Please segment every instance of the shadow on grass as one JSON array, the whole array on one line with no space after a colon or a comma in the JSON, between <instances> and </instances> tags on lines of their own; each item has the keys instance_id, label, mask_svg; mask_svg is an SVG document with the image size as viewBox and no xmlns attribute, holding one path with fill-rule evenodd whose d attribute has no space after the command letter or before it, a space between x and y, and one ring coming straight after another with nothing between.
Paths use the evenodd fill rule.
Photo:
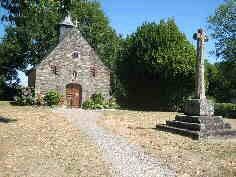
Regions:
<instances>
[{"instance_id":1,"label":"shadow on grass","mask_svg":"<svg viewBox=\"0 0 236 177\"><path fill-rule=\"evenodd\" d=\"M178 112L175 110L173 110L167 107L163 107L156 105L150 105L142 104L138 105L130 104L126 104L118 102L119 106L120 104L120 109L125 110L136 111L151 112Z\"/></svg>"},{"instance_id":2,"label":"shadow on grass","mask_svg":"<svg viewBox=\"0 0 236 177\"><path fill-rule=\"evenodd\" d=\"M5 118L0 116L0 123L10 123L18 121L16 120L18 119L13 119Z\"/></svg>"},{"instance_id":3,"label":"shadow on grass","mask_svg":"<svg viewBox=\"0 0 236 177\"><path fill-rule=\"evenodd\" d=\"M17 101L13 101L9 102L10 104L10 105L14 106L18 106L20 105L15 102Z\"/></svg>"}]
</instances>

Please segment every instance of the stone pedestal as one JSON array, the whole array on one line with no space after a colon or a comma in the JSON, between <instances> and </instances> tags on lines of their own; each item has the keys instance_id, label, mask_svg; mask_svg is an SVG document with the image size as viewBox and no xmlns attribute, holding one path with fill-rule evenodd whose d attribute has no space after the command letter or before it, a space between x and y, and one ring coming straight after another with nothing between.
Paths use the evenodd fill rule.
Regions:
<instances>
[{"instance_id":1,"label":"stone pedestal","mask_svg":"<svg viewBox=\"0 0 236 177\"><path fill-rule=\"evenodd\" d=\"M209 101L211 100L203 99L190 99L186 101L184 108L184 112L186 115L190 115L205 116L210 116L214 115L214 106L213 102Z\"/></svg>"},{"instance_id":2,"label":"stone pedestal","mask_svg":"<svg viewBox=\"0 0 236 177\"><path fill-rule=\"evenodd\" d=\"M184 114L180 114L175 117L175 120L171 121L166 121L166 124L161 125L157 125L156 127L161 130L168 131L191 137L195 139L199 139L209 137L221 136L228 137L236 136L236 130L231 130L231 128L230 124L225 123L222 116L214 116L214 106L212 102L206 99L191 99L186 101L185 106Z\"/></svg>"},{"instance_id":3,"label":"stone pedestal","mask_svg":"<svg viewBox=\"0 0 236 177\"><path fill-rule=\"evenodd\" d=\"M220 116L193 116L181 114L182 115L177 115L173 121L166 121L166 124L160 125L160 124L156 126L159 130L161 130L175 133L190 137L194 139L200 139L210 137L218 137L216 136L223 137L235 137L236 135L236 130L232 130L230 124L224 123L223 118Z\"/></svg>"}]
</instances>

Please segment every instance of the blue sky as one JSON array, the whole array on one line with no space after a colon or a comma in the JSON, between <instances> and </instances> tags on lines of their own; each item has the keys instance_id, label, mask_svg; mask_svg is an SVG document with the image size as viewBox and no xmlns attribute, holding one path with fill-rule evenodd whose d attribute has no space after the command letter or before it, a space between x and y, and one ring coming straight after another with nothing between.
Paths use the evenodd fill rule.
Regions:
<instances>
[{"instance_id":1,"label":"blue sky","mask_svg":"<svg viewBox=\"0 0 236 177\"><path fill-rule=\"evenodd\" d=\"M134 32L135 32L136 28L146 21L151 22L158 22L162 19L166 19L169 17L173 17L175 20L181 31L185 33L190 42L195 43L195 42L192 38L193 33L200 27L206 29L207 29L207 17L213 14L215 10L218 6L224 2L224 0L112 0L96 0L100 2L105 13L108 17L111 23L111 26L119 33L125 36ZM210 55L209 52L214 49L213 40L210 40L207 44L206 57L212 63L216 61L215 56ZM20 77L24 86L26 83L26 79L22 73L20 73ZM4 27L1 23L0 28L0 36L4 35ZM0 9L0 13L4 13L2 9Z\"/></svg>"},{"instance_id":2,"label":"blue sky","mask_svg":"<svg viewBox=\"0 0 236 177\"><path fill-rule=\"evenodd\" d=\"M207 29L207 19L210 15L214 14L215 9L225 1L223 0L121 0L117 1L105 0L98 0L101 4L103 9L111 22L111 26L119 33L126 35L131 33L135 31L142 23L146 21L151 22L158 22L162 19L166 19L169 17L173 17L175 20L181 31L185 33L188 39L191 43L195 44L195 42L192 38L193 32L194 34L199 27ZM211 39L207 44L206 56L212 63L216 61L215 56L210 55L209 52L214 49L214 43Z\"/></svg>"}]
</instances>

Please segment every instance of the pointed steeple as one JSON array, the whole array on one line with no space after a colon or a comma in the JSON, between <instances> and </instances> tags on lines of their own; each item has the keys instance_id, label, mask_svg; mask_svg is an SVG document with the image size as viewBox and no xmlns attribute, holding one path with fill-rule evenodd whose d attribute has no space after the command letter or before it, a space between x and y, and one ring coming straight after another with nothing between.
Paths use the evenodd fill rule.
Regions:
<instances>
[{"instance_id":1,"label":"pointed steeple","mask_svg":"<svg viewBox=\"0 0 236 177\"><path fill-rule=\"evenodd\" d=\"M60 41L65 37L67 33L73 29L73 28L77 26L73 24L70 14L68 14L60 24L59 22L60 30L60 38L59 36L60 40L59 38Z\"/></svg>"}]
</instances>

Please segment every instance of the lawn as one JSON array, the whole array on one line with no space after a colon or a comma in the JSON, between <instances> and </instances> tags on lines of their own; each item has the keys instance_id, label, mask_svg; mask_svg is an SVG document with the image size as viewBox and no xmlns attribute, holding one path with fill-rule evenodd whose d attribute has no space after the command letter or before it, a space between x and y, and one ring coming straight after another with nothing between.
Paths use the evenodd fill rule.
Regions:
<instances>
[{"instance_id":1,"label":"lawn","mask_svg":"<svg viewBox=\"0 0 236 177\"><path fill-rule=\"evenodd\" d=\"M164 164L177 171L178 176L188 177L192 176L197 177L236 177L236 139L213 139L198 141L178 135L170 133L159 131L154 128L157 123L163 123L169 119L174 119L176 113L164 112L145 112L121 110L116 111L106 111L104 118L99 121L99 124L115 134L120 135L127 138L130 143L136 144L142 146L147 153L161 159ZM225 120L231 123L236 129L236 120L230 119Z\"/></svg>"},{"instance_id":2,"label":"lawn","mask_svg":"<svg viewBox=\"0 0 236 177\"><path fill-rule=\"evenodd\" d=\"M79 176L82 177L109 177L110 175L109 171L102 158L102 156L95 145L82 133L74 127L63 117L58 117L50 110L46 108L18 107L9 105L7 102L0 102L0 177L14 177L18 176L23 177L75 177Z\"/></svg>"}]
</instances>

